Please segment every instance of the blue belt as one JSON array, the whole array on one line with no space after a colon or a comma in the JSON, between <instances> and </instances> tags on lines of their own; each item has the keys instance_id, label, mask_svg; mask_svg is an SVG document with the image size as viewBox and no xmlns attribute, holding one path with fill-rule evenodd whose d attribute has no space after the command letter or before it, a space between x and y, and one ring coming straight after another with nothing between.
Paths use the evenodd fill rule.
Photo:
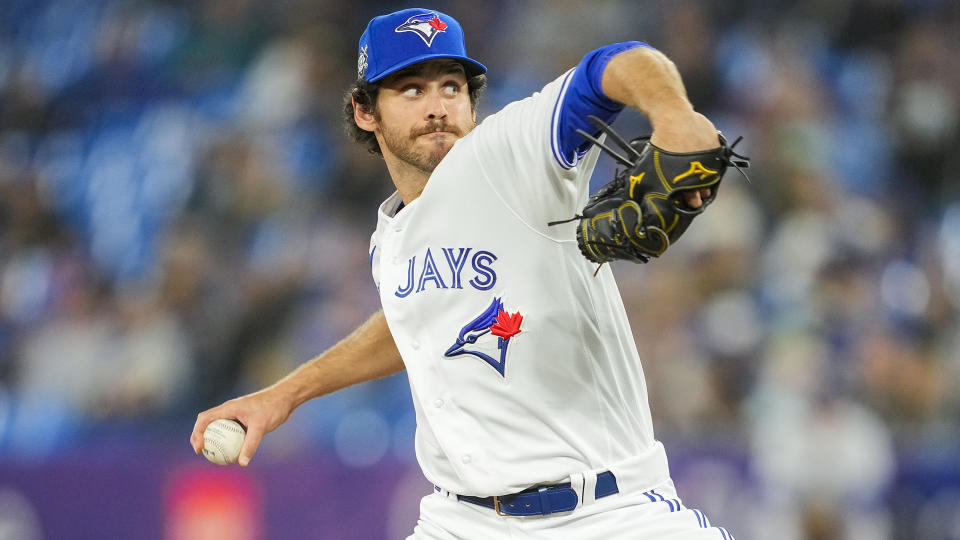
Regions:
<instances>
[{"instance_id":1,"label":"blue belt","mask_svg":"<svg viewBox=\"0 0 960 540\"><path fill-rule=\"evenodd\" d=\"M527 516L548 515L552 513L571 511L576 508L578 501L577 492L572 488L570 483L555 485L534 487L515 494L482 498L470 496L457 495L458 500L493 509L502 516ZM597 475L597 481L595 489L595 498L599 499L619 492L615 476L612 472L606 471Z\"/></svg>"}]
</instances>

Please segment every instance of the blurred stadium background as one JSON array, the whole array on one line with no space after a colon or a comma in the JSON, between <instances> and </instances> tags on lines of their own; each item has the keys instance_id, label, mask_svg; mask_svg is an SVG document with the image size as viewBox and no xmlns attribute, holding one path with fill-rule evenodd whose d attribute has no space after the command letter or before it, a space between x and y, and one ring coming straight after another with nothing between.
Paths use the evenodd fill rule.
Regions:
<instances>
[{"instance_id":1,"label":"blurred stadium background","mask_svg":"<svg viewBox=\"0 0 960 540\"><path fill-rule=\"evenodd\" d=\"M377 205L392 189L382 164L344 140L340 124L341 94L356 73L356 42L370 16L412 5L387 1L259 0L1 0L0 5L0 539L404 538L415 522L419 498L430 489L416 467L412 445L414 422L406 380L398 375L309 403L266 440L249 469L217 468L191 453L187 439L197 411L267 384L329 346L378 308L366 256ZM644 39L669 54L681 69L694 105L728 134L745 136L743 150L754 158L751 186L731 174L716 204L665 258L647 266L615 266L643 356L658 434L669 450L680 494L744 540L960 539L960 447L957 388L960 377L960 159L960 4L954 0L499 1L432 4L462 20L471 54L492 68L481 118L558 76L592 48L614 41ZM644 119L628 111L616 124L628 133L644 129ZM613 166L605 159L594 182L609 178Z\"/></svg>"}]
</instances>

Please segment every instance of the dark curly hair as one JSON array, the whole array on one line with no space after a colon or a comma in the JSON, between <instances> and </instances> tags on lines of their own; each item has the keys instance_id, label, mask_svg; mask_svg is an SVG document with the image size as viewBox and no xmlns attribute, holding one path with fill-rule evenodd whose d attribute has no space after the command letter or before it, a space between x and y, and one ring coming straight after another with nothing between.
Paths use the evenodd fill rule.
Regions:
<instances>
[{"instance_id":1,"label":"dark curly hair","mask_svg":"<svg viewBox=\"0 0 960 540\"><path fill-rule=\"evenodd\" d=\"M357 80L350 89L345 92L343 100L343 119L345 132L351 140L362 145L372 154L382 156L382 152L374 133L360 128L355 122L354 115L353 101L355 100L358 106L373 114L377 114L377 101L380 88L379 84L369 82L365 80ZM467 78L467 84L472 110L476 112L476 107L480 97L486 86L486 76L482 74Z\"/></svg>"}]
</instances>

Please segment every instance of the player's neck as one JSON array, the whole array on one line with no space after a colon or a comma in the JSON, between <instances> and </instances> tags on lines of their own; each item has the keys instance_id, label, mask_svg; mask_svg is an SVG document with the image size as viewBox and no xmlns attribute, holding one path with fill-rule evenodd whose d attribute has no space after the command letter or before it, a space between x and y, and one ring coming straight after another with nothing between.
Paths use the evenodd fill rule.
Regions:
<instances>
[{"instance_id":1,"label":"player's neck","mask_svg":"<svg viewBox=\"0 0 960 540\"><path fill-rule=\"evenodd\" d=\"M397 190L400 194L405 204L409 204L414 200L419 197L425 187L430 176L431 172L425 171L393 156L385 156L385 161L392 180Z\"/></svg>"}]
</instances>

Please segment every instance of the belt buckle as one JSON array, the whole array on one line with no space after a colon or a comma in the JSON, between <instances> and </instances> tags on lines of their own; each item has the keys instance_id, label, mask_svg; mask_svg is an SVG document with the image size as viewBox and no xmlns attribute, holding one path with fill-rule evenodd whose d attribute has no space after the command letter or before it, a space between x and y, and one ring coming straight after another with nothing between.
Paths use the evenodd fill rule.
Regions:
<instances>
[{"instance_id":1,"label":"belt buckle","mask_svg":"<svg viewBox=\"0 0 960 540\"><path fill-rule=\"evenodd\" d=\"M501 508L500 497L498 496L493 496L494 504L494 508L497 514L500 516L506 517L510 517L512 515L501 512Z\"/></svg>"}]
</instances>

